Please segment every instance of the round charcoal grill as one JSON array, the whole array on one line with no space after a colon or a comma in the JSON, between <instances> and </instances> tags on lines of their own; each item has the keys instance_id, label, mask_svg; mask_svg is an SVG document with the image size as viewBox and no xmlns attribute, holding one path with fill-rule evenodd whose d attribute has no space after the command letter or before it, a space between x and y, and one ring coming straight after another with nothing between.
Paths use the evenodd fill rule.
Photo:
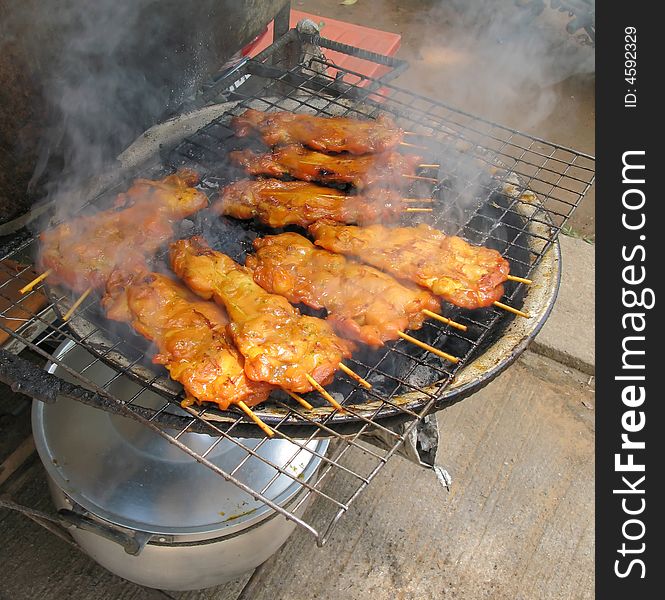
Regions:
<instances>
[{"instance_id":1,"label":"round charcoal grill","mask_svg":"<svg viewBox=\"0 0 665 600\"><path fill-rule=\"evenodd\" d=\"M532 286L507 281L503 301L532 315L522 319L495 307L470 311L443 304L443 315L467 326L466 333L429 319L413 336L462 360L455 366L400 339L377 351L361 347L346 364L374 386L367 391L341 373L325 388L346 408L338 413L315 392L306 396L315 409L307 412L280 391L253 409L277 434L300 448L319 437L333 437L315 481L300 482L289 464L270 465L276 476L290 477L319 500L316 523L271 502L265 490L248 487L235 475L268 438L246 446L241 438L261 437L263 433L238 410L221 411L209 405L180 408L181 387L150 362L154 349L126 325L108 321L101 312L98 298L91 293L66 324L59 318L72 304L71 293L43 283L17 301L7 290L21 287L34 277L30 264L38 250L37 240L28 233L0 243L0 264L6 283L0 284L0 299L5 302L0 329L11 338L0 352L0 378L45 403L66 397L139 421L206 467L312 533L321 546L343 514L393 455L410 445L429 411L442 409L481 388L511 364L528 345L549 315L559 285L560 259L556 237L594 180L594 158L467 114L390 84L390 79L404 68L403 62L291 30L270 47L206 89L201 97L218 102L151 129L119 158L123 168L106 174L82 210L104 208L137 177L157 178L182 166L192 168L202 175L200 186L211 198L222 185L246 175L229 164L228 151L259 142L235 138L228 125L231 118L249 108L368 118L387 113L405 130L417 133L408 140L420 148L404 147L403 152L417 152L425 163L442 165L423 174L437 179L435 184L418 181L405 194L432 199L433 212L405 215L404 224L427 223L472 242L497 249L510 261L512 274L534 280ZM242 264L255 236L276 232L251 222L216 217L204 211L180 223L177 237L204 235L211 245ZM311 44L381 64L391 70L379 80L340 67L312 49ZM238 465L225 472L208 459L222 440L231 441L245 453ZM68 339L91 354L90 363L74 371L53 351ZM25 347L65 370L72 383L49 374L16 354ZM108 382L93 382L87 375L99 360L113 368ZM130 377L135 393L128 399L113 396L114 381ZM209 449L189 447L186 442L188 432L209 433ZM166 270L166 248L154 260L154 270Z\"/></svg>"},{"instance_id":2,"label":"round charcoal grill","mask_svg":"<svg viewBox=\"0 0 665 600\"><path fill-rule=\"evenodd\" d=\"M344 414L336 410L315 391L304 396L316 409L306 414L306 421L298 405L283 392L274 392L269 400L252 410L266 423L298 438L323 425L343 434L355 433L368 422L394 423L417 415L433 402L437 409L458 400L488 383L520 353L520 336L530 339L537 333L554 301L558 284L558 265L544 266L548 276L537 284L550 292L524 307L527 286L508 281L505 287L507 302L516 308L526 308L532 316L526 323L515 323L509 336L504 336L516 317L496 307L469 311L444 303L442 314L468 327L466 333L429 319L423 328L411 334L426 343L461 359L457 366L405 341L392 342L377 351L361 345L347 364L374 386L367 390L340 372L325 389L348 410ZM442 163L436 188L417 183L407 193L435 199L432 213L406 215L402 220L403 226L426 222L448 233L498 250L511 263L511 275L527 276L530 265L530 254L537 252L540 240L551 234L547 223L531 220L536 209L526 204L515 209L510 187L492 175L486 165L453 144L427 144L421 151L425 163ZM150 359L155 352L148 342L125 325L107 321L96 297L68 321L73 334L105 362L153 389L177 406L182 397L181 386L170 379L165 369L152 365ZM225 105L223 115L179 145L171 154L166 171L163 164L143 175L156 178L181 165L193 168L204 176L199 186L212 198L220 187L248 175L228 162L228 152L252 145L258 151L267 151L255 138L236 138L228 126L231 118L248 107L265 109L264 101ZM203 211L179 225L178 238L202 234L212 246L243 265L256 237L281 232L252 221L240 221ZM479 178L463 206L448 199L464 182L447 175L445 164L453 163L476 171ZM237 422L237 411L223 411L207 404L201 417L223 429ZM153 420L164 425L184 427L191 418L178 410L164 410ZM72 299L65 290L47 287L52 302L66 311ZM165 249L152 262L155 271L169 272ZM324 318L327 313L299 306L302 312ZM191 144L200 147L204 155L191 160ZM245 435L258 434L257 428L237 425ZM483 355L492 348L493 364L489 369ZM209 149L212 128L216 133L214 152ZM454 383L467 369L473 372L472 382L468 375Z\"/></svg>"}]
</instances>

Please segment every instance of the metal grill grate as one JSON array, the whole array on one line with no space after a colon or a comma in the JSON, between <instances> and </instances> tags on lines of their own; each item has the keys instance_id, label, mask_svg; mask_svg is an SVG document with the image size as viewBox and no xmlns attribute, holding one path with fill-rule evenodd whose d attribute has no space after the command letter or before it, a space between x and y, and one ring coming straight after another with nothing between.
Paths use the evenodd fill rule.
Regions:
<instances>
[{"instance_id":1,"label":"metal grill grate","mask_svg":"<svg viewBox=\"0 0 665 600\"><path fill-rule=\"evenodd\" d=\"M449 306L443 314L469 327L466 333L430 320L415 335L425 342L461 358L456 366L400 340L379 351L360 350L348 364L374 386L370 391L339 375L329 389L348 410L339 414L314 393L307 396L316 409L309 413L278 393L256 412L282 437L302 448L321 435L335 438L315 479L300 483L306 491L296 506L284 509L265 498L266 489L250 489L234 475L261 446L245 446L240 439L261 433L240 413L209 408L179 408L180 390L163 372L154 370L144 361L148 348L143 339L103 319L96 297L90 296L66 325L58 318L71 304L69 294L43 285L17 300L10 291L17 280L30 281L35 240L29 235L12 239L2 252L0 296L7 307L0 313L0 328L11 336L5 348L15 354L24 348L66 369L76 385L52 379L26 364L23 359L4 353L2 379L23 382L25 391L47 401L59 394L136 419L209 468L311 532L321 546L341 516L431 410L442 408L487 382L510 363L523 348L519 340L504 347L500 361L491 370L473 371L473 360L496 347L514 317L496 308L467 311ZM399 69L378 80L338 67L321 55L301 54L303 41L400 68L400 62L292 31L274 45L207 89L204 97L228 100L228 111L163 155L161 163L140 174L149 177L186 164L203 175L201 187L210 195L228 180L241 176L227 163L227 153L238 143L228 127L229 119L249 108L369 117L388 114L413 135L408 140L420 148L403 148L421 155L425 164L441 163L441 167L427 173L436 183L415 182L408 195L435 199L433 214L409 216L407 223L425 221L450 233L500 250L510 261L512 274L538 280L558 234L594 180L594 158L476 117L387 83ZM214 245L242 262L249 239L264 232L260 226L216 219L204 212L182 226L181 236L202 232L214 238ZM244 461L226 473L206 459L222 439L232 440L247 453ZM54 351L64 340L90 351L90 363L75 372ZM529 305L536 292L519 283L508 283L504 301L515 306ZM208 450L195 452L180 441L185 433L195 431L213 435ZM115 367L114 376L102 384L91 382L86 373L98 360ZM315 523L296 516L299 507L311 494L320 500L321 509ZM545 298L527 331L530 340L547 316L556 290ZM113 394L114 383L127 376L135 382L135 394L120 399ZM126 181L87 203L99 206L128 185ZM466 372L474 384L455 391L452 382ZM270 464L276 473L296 479L287 464ZM378 445L367 445L368 436L384 440ZM556 276L550 276L547 284L556 288ZM153 391L164 399L155 404ZM46 292L43 302L34 301Z\"/></svg>"}]
</instances>

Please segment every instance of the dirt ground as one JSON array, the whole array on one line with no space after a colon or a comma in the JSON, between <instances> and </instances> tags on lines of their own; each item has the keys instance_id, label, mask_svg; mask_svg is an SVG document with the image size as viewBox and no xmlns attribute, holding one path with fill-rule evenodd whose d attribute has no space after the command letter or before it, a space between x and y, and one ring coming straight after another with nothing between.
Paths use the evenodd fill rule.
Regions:
<instances>
[{"instance_id":1,"label":"dirt ground","mask_svg":"<svg viewBox=\"0 0 665 600\"><path fill-rule=\"evenodd\" d=\"M589 154L595 153L595 87L594 50L579 34L572 36L564 30L571 17L547 8L538 16L530 18L527 9L514 0L448 0L357 0L354 4L344 5L338 0L293 0L292 8L321 16L324 23L322 32L325 36L325 17L398 33L402 36L398 57L409 61L410 67L395 83L496 122ZM595 190L593 186L572 217L569 226L578 234L592 238L595 234Z\"/></svg>"}]
</instances>

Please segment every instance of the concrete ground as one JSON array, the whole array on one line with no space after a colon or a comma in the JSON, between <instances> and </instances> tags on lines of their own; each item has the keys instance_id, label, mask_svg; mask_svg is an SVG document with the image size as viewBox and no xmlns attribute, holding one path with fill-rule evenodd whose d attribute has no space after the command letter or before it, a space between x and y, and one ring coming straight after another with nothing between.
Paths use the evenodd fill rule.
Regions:
<instances>
[{"instance_id":1,"label":"concrete ground","mask_svg":"<svg viewBox=\"0 0 665 600\"><path fill-rule=\"evenodd\" d=\"M441 487L433 475L399 458L392 459L341 520L327 545L317 550L311 535L298 529L272 558L253 572L225 585L199 592L173 592L145 589L112 575L69 544L16 513L0 509L0 600L200 599L223 600L370 598L383 599L576 599L593 597L594 511L594 349L594 247L576 237L562 237L562 287L552 315L534 343L511 368L480 392L437 415L441 430L438 460L454 477L450 493ZM498 36L476 53L461 41L459 28L468 16L454 14L455 3L424 0L359 0L349 7L336 0L293 1L294 8L402 33L401 56L411 61L411 68L398 83L461 105L467 110L574 148L594 153L593 74L573 70L562 79L530 81L517 77L522 93L514 96L512 107L491 102L492 95L478 75L476 94L464 89L465 72L487 74L493 44L501 44ZM35 455L0 489L0 493L39 509L51 510L42 467ZM20 400L0 390L0 458L4 458L30 432L26 407L21 411ZM571 222L579 237L595 234L592 192L583 202ZM318 519L319 505L310 506L309 519ZM451 53L451 40L459 42L458 53ZM561 44L569 49L570 38Z\"/></svg>"}]
</instances>

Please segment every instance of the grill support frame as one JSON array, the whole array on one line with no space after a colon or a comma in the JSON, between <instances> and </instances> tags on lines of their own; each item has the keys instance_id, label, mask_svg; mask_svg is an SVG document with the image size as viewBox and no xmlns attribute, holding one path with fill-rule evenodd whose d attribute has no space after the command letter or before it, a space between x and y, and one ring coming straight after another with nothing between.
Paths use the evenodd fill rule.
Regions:
<instances>
[{"instance_id":1,"label":"grill support frame","mask_svg":"<svg viewBox=\"0 0 665 600\"><path fill-rule=\"evenodd\" d=\"M318 528L278 506L272 508L311 533L319 546L325 544L338 521L391 457L397 452L422 418L434 409L439 410L477 391L511 364L526 347L549 314L555 298L560 274L560 258L556 235L593 182L593 170L587 167L590 174L582 189L576 191L578 198L559 224L550 221L538 224L555 232L545 240L536 261L530 266L533 271L546 270L551 293L538 313L539 321L535 327L513 332L518 338L510 354L490 361L489 367L470 364L461 371L456 382L448 385L448 392L433 396L416 412L402 414L400 420L410 419L402 434L394 434L394 445L380 453L362 445L362 434L374 427L390 431L390 420L364 423L359 430L347 433L337 425L333 431L323 420L316 435L331 435L337 438L343 449L333 451L331 460L322 469L322 475L305 497L314 494L323 501L325 481L343 470L344 456L349 450L362 452L376 462L366 472L350 474L358 483L347 497L339 501L328 523ZM248 60L206 89L198 100L204 105L212 99L237 97L239 92L231 88L233 83L246 76L253 78L273 78L273 84L288 87L308 81L320 84L319 92L341 93L357 100L370 99L386 88L393 94L405 93L388 83L406 67L406 63L353 48L292 29L253 60ZM179 441L179 436L186 431L201 431L227 438L256 434L256 429L244 423L241 416L223 426L205 420L205 410L189 410L187 425L183 427L182 418L177 421L178 434L168 433L176 425L165 410L150 411L136 405L118 400L100 386L92 391L53 377L22 358L0 348L0 379L11 383L12 387L39 400L53 402L61 395L133 418L163 437L202 464L243 488L232 475L221 471ZM314 43L329 49L346 52L393 68L387 76L374 80L344 69L344 77L319 80L320 75L300 75L301 63L283 66L284 56L295 56L296 52L285 52L287 46L297 47L301 59L303 45ZM551 157L558 152L570 152L574 157L552 185L554 191L578 159L586 159L593 167L593 157L486 121L409 92L414 101L427 101L482 126L462 130L470 138L482 134L484 126L509 133L504 139L496 135L496 155L514 144L518 157L516 164L531 152L533 145L544 145L551 149ZM53 326L53 315L33 315L31 321L43 330L38 338L19 334L0 324L13 338L15 351L26 346L48 361L53 358L43 344L45 330L55 340L68 334L63 324ZM546 162L534 172L524 173L509 165L509 171L517 178L504 180L504 185L514 185L516 204L529 204L524 198L532 193L529 182L547 167ZM29 235L21 232L0 247L0 260L10 256L24 256L32 241ZM453 128L445 134L462 143L470 141ZM367 86L350 85L343 80L347 76L359 78ZM524 148L511 141L518 136L525 136L531 144ZM254 498L271 505L259 491L245 489ZM292 439L287 429L282 428L279 434ZM485 158L492 165L492 156ZM383 100L395 100L384 95Z\"/></svg>"}]
</instances>

